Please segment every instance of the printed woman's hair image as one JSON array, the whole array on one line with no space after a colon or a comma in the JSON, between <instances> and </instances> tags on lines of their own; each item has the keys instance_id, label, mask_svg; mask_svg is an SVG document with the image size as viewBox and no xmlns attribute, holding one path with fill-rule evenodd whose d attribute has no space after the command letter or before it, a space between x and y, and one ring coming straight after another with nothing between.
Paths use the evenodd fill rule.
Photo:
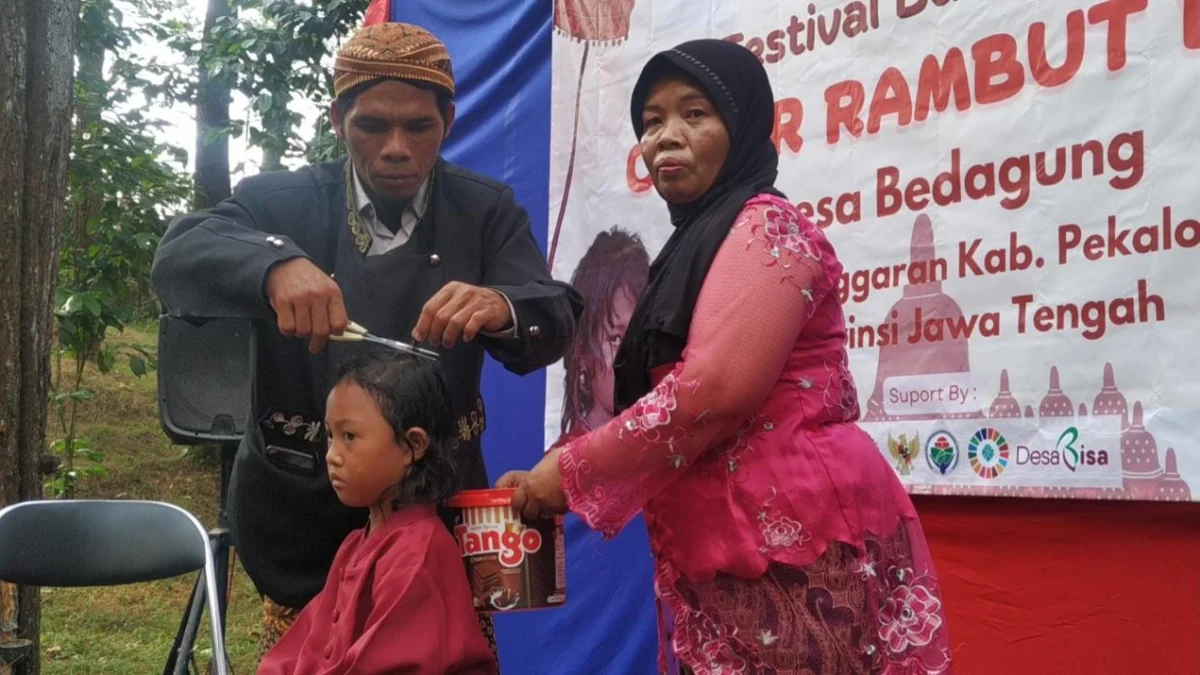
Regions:
<instances>
[{"instance_id":1,"label":"printed woman's hair image","mask_svg":"<svg viewBox=\"0 0 1200 675\"><path fill-rule=\"evenodd\" d=\"M413 463L409 474L403 481L394 504L397 508L414 503L437 504L458 492L460 475L455 456L457 446L452 405L448 386L438 365L421 358L399 353L388 348L368 348L340 366L335 375L334 383L350 382L364 390L378 405L379 411L391 427L395 438L402 449L407 447L403 440L408 430L418 426L428 433L428 446L423 457Z\"/></svg>"},{"instance_id":2,"label":"printed woman's hair image","mask_svg":"<svg viewBox=\"0 0 1200 675\"><path fill-rule=\"evenodd\" d=\"M640 238L635 234L615 226L596 237L578 264L570 282L583 297L584 311L579 321L574 342L564 359L565 375L561 430L564 435L585 431L605 422L613 416L613 390L612 360L623 336L634 307L647 282L650 262L648 254Z\"/></svg>"}]
</instances>

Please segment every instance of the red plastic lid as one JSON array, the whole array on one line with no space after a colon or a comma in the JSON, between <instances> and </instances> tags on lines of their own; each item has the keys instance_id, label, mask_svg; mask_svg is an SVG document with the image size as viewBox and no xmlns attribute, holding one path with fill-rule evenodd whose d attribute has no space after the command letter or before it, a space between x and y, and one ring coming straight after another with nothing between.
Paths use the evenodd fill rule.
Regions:
<instances>
[{"instance_id":1,"label":"red plastic lid","mask_svg":"<svg viewBox=\"0 0 1200 675\"><path fill-rule=\"evenodd\" d=\"M516 491L513 487L504 489L466 490L455 495L446 501L446 506L453 508L490 507L511 505L512 497Z\"/></svg>"}]
</instances>

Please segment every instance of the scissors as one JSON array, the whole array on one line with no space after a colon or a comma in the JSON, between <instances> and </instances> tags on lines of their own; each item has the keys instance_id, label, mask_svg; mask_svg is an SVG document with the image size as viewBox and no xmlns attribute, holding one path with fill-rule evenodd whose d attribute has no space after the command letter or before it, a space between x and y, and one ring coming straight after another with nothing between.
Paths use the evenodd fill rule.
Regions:
<instances>
[{"instance_id":1,"label":"scissors","mask_svg":"<svg viewBox=\"0 0 1200 675\"><path fill-rule=\"evenodd\" d=\"M408 354L436 361L440 360L440 353L418 347L411 344L374 335L362 326L354 322L350 322L345 332L340 335L329 335L330 340L345 342L369 342L382 345Z\"/></svg>"}]
</instances>

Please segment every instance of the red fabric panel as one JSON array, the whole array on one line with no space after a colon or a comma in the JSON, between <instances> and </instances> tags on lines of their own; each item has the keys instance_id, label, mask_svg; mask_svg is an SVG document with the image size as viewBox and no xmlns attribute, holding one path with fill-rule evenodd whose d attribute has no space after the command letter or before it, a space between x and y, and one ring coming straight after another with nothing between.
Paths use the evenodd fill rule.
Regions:
<instances>
[{"instance_id":1,"label":"red fabric panel","mask_svg":"<svg viewBox=\"0 0 1200 675\"><path fill-rule=\"evenodd\" d=\"M974 675L1078 673L1168 673L1179 675L1200 673L1200 504L929 497L914 497L942 584L956 672Z\"/></svg>"},{"instance_id":2,"label":"red fabric panel","mask_svg":"<svg viewBox=\"0 0 1200 675\"><path fill-rule=\"evenodd\" d=\"M365 13L364 20L364 26L387 22L391 20L391 0L372 0Z\"/></svg>"}]
</instances>

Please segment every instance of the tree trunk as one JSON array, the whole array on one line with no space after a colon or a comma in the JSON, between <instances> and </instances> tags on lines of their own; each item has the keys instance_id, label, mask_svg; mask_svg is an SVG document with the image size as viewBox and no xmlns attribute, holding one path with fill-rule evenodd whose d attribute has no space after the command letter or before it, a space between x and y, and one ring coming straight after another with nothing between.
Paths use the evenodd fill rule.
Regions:
<instances>
[{"instance_id":1,"label":"tree trunk","mask_svg":"<svg viewBox=\"0 0 1200 675\"><path fill-rule=\"evenodd\" d=\"M287 144L287 139L291 130L287 113L286 103L281 96L277 96L274 103L275 109L264 121L264 129L269 139L268 143L263 149L263 163L261 168L262 172L283 170L282 160ZM286 67L290 68L290 64Z\"/></svg>"},{"instance_id":2,"label":"tree trunk","mask_svg":"<svg viewBox=\"0 0 1200 675\"><path fill-rule=\"evenodd\" d=\"M195 155L195 187L193 199L193 209L202 209L210 207L229 197L231 193L228 134L206 139L211 130L220 130L228 127L231 90L231 82L228 77L210 78L206 69L201 68L198 81L197 117ZM203 41L208 42L217 19L233 15L228 0L209 0L204 28Z\"/></svg>"},{"instance_id":3,"label":"tree trunk","mask_svg":"<svg viewBox=\"0 0 1200 675\"><path fill-rule=\"evenodd\" d=\"M57 276L60 230L66 211L66 185L70 138L76 30L81 0L0 0L0 129L0 506L42 497L39 457L45 446L49 361L52 333L52 297ZM39 674L40 597L38 588L22 587L13 592L11 586L0 590L0 655L13 656L5 647L23 639L31 641L30 649L15 665L16 674ZM0 664L0 674L11 668Z\"/></svg>"}]
</instances>

